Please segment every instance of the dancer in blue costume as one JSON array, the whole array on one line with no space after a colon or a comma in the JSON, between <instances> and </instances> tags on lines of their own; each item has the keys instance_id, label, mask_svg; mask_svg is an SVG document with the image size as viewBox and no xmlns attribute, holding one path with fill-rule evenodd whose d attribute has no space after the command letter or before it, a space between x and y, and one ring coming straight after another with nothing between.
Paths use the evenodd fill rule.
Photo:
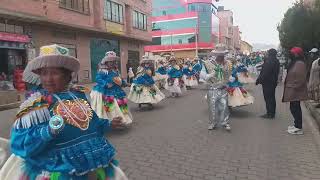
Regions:
<instances>
[{"instance_id":1,"label":"dancer in blue costume","mask_svg":"<svg viewBox=\"0 0 320 180\"><path fill-rule=\"evenodd\" d=\"M168 78L167 73L167 66L166 66L164 61L163 60L159 60L159 65L155 73L155 81L157 82L158 86L159 89L163 89L165 85L167 78Z\"/></svg>"},{"instance_id":2,"label":"dancer in blue costume","mask_svg":"<svg viewBox=\"0 0 320 180\"><path fill-rule=\"evenodd\" d=\"M181 67L177 64L177 61L174 56L169 59L170 66L168 69L168 78L165 87L167 90L171 92L172 96L172 97L176 97L182 94L186 89L185 83L183 79L183 75Z\"/></svg>"},{"instance_id":3,"label":"dancer in blue costume","mask_svg":"<svg viewBox=\"0 0 320 180\"><path fill-rule=\"evenodd\" d=\"M227 91L228 91L228 106L231 107L235 107L242 106L246 105L253 104L254 100L254 97L244 88L242 83L240 82L239 81L239 71L241 72L244 70L240 68L242 67L237 66L237 62L235 61L233 61L232 73L229 79Z\"/></svg>"},{"instance_id":4,"label":"dancer in blue costume","mask_svg":"<svg viewBox=\"0 0 320 180\"><path fill-rule=\"evenodd\" d=\"M97 74L96 79L96 84L93 89L90 95L91 95L92 107L97 114L99 118L106 119L112 119L115 117L122 117L123 121L126 125L130 125L132 123L133 119L128 107L128 101L126 97L126 94L122 88L123 87L128 86L126 82L120 78L117 67L117 61L120 59L117 57L115 52L109 51L106 55L102 60L100 64L100 68Z\"/></svg>"},{"instance_id":5,"label":"dancer in blue costume","mask_svg":"<svg viewBox=\"0 0 320 180\"><path fill-rule=\"evenodd\" d=\"M197 71L195 70L193 65L190 59L188 59L190 58L186 59L186 61L182 71L183 71L183 73L185 84L187 89L191 89L193 87L198 86L198 81L196 77L196 75Z\"/></svg>"},{"instance_id":6,"label":"dancer in blue costume","mask_svg":"<svg viewBox=\"0 0 320 180\"><path fill-rule=\"evenodd\" d=\"M26 69L30 70L40 76L41 84L43 88L39 89L32 94L21 105L11 132L11 139L10 139L12 155L1 170L0 175L0 180L64 180L68 179L77 180L87 180L91 179L108 180L128 180L123 172L117 167L118 163L115 159L116 150L103 135L112 128L118 128L123 126L121 117L117 117L110 121L107 119L100 119L92 109L84 93L85 88L79 87L70 87L69 84L72 78L72 72L77 73L79 69L80 65L79 61L75 58L68 55L69 49L56 45L40 47L40 56L31 61Z\"/></svg>"},{"instance_id":7,"label":"dancer in blue costume","mask_svg":"<svg viewBox=\"0 0 320 180\"><path fill-rule=\"evenodd\" d=\"M153 104L157 104L158 103L165 98L165 96L159 89L155 84L155 82L153 78L154 68L154 61L150 59L146 56L144 56L140 63L140 65L138 68L137 75L133 82L131 86L130 92L128 96L128 99L133 102L139 104L139 108L140 107L144 104L148 104L147 105L152 107Z\"/></svg>"},{"instance_id":8,"label":"dancer in blue costume","mask_svg":"<svg viewBox=\"0 0 320 180\"><path fill-rule=\"evenodd\" d=\"M247 67L243 64L239 62L237 62L236 67L237 65L236 69L237 67L237 74L239 82L244 83L242 84L255 83L255 81L250 75Z\"/></svg>"}]
</instances>

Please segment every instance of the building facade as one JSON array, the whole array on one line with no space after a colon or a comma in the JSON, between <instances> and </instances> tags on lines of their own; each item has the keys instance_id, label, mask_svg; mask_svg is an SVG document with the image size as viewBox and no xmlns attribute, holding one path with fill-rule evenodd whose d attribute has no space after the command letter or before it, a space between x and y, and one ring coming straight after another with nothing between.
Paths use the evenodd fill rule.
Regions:
<instances>
[{"instance_id":1,"label":"building facade","mask_svg":"<svg viewBox=\"0 0 320 180\"><path fill-rule=\"evenodd\" d=\"M246 41L242 41L241 39L241 47L240 52L243 54L248 55L252 53L253 51L253 46L247 42Z\"/></svg>"},{"instance_id":2,"label":"building facade","mask_svg":"<svg viewBox=\"0 0 320 180\"><path fill-rule=\"evenodd\" d=\"M223 6L220 6L219 5L217 14L220 20L220 42L228 47L229 51L230 51L235 53L239 51L241 47L241 33L239 27L234 25L234 23L233 12L230 10L225 10Z\"/></svg>"},{"instance_id":3,"label":"building facade","mask_svg":"<svg viewBox=\"0 0 320 180\"><path fill-rule=\"evenodd\" d=\"M144 51L159 55L168 54L173 54L177 57L182 58L193 58L197 55L206 54L207 52L212 50L219 40L219 19L216 15L215 0L152 0L152 45L146 46Z\"/></svg>"},{"instance_id":4,"label":"building facade","mask_svg":"<svg viewBox=\"0 0 320 180\"><path fill-rule=\"evenodd\" d=\"M151 42L151 24L148 20L151 14L151 0L53 0L41 1L19 0L6 0L0 2L0 57L4 60L2 65L0 71L12 76L12 71L17 68L23 69L29 61L33 59L39 52L41 46L55 43L63 46L69 48L71 55L76 57L80 60L81 66L76 81L82 83L94 82L98 64L104 56L106 51L115 51L121 60L119 64L122 77L126 79L128 66L135 67L138 65L140 59L144 53L143 47L145 43Z\"/></svg>"}]
</instances>

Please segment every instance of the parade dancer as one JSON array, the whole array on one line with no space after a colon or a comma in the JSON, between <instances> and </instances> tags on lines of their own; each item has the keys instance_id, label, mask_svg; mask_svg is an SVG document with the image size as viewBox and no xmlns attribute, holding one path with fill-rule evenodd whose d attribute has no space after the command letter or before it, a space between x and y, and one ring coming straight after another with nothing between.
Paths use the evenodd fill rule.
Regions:
<instances>
[{"instance_id":1,"label":"parade dancer","mask_svg":"<svg viewBox=\"0 0 320 180\"><path fill-rule=\"evenodd\" d=\"M236 66L237 75L239 82L244 84L255 83L255 81L250 75L247 67L243 64L238 62Z\"/></svg>"},{"instance_id":2,"label":"parade dancer","mask_svg":"<svg viewBox=\"0 0 320 180\"><path fill-rule=\"evenodd\" d=\"M208 84L208 88L207 99L209 110L209 124L208 129L211 130L215 129L218 126L223 126L227 130L232 130L229 121L229 114L228 99L227 84L230 73L229 68L230 64L224 60L225 55L227 51L224 45L217 45L215 50L211 54L217 57L214 61L215 68L214 69L214 73L209 75L207 80Z\"/></svg>"},{"instance_id":3,"label":"parade dancer","mask_svg":"<svg viewBox=\"0 0 320 180\"><path fill-rule=\"evenodd\" d=\"M186 92L186 87L183 79L183 75L181 67L177 64L177 61L174 56L169 59L170 66L168 69L168 78L165 87L167 90L171 92L172 96L173 97L177 97L183 93L185 90Z\"/></svg>"},{"instance_id":4,"label":"parade dancer","mask_svg":"<svg viewBox=\"0 0 320 180\"><path fill-rule=\"evenodd\" d=\"M152 76L154 72L154 61L145 56L144 56L138 68L137 74L131 86L130 92L128 96L128 99L133 102L139 104L139 109L144 104L149 105L151 108L153 104L157 104L158 103L165 98L165 96L159 89L155 84L155 81L154 81Z\"/></svg>"},{"instance_id":5,"label":"parade dancer","mask_svg":"<svg viewBox=\"0 0 320 180\"><path fill-rule=\"evenodd\" d=\"M168 78L167 73L167 68L163 60L160 60L159 62L159 66L156 71L155 74L155 81L157 82L158 86L159 89L163 89L165 85L167 78Z\"/></svg>"},{"instance_id":6,"label":"parade dancer","mask_svg":"<svg viewBox=\"0 0 320 180\"><path fill-rule=\"evenodd\" d=\"M99 180L127 180L127 178L118 166L118 162L115 160L116 150L108 141L104 136L112 128L117 128L122 126L121 117L116 117L111 121L107 119L100 119L92 109L82 87L74 87L70 85L73 73L77 73L80 67L79 60L69 55L69 49L56 45L40 47L40 56L29 62L26 69L31 71L39 76L42 87L28 97L21 105L12 128L10 142L12 155L1 170L0 175L0 180L64 180L68 179L79 180L88 180L92 179Z\"/></svg>"},{"instance_id":7,"label":"parade dancer","mask_svg":"<svg viewBox=\"0 0 320 180\"><path fill-rule=\"evenodd\" d=\"M238 71L239 69L235 63L234 66L232 68L232 73L230 77L229 76L229 81L227 85L228 97L228 106L231 107L235 107L242 106L246 105L253 104L254 100L254 98L243 86L243 85L238 79L239 72Z\"/></svg>"},{"instance_id":8,"label":"parade dancer","mask_svg":"<svg viewBox=\"0 0 320 180\"><path fill-rule=\"evenodd\" d=\"M128 101L126 97L126 94L122 88L122 87L127 86L127 83L121 79L118 70L117 61L120 59L117 57L115 52L109 51L102 60L100 64L99 72L97 73L96 80L96 84L93 89L90 95L91 96L92 106L93 110L97 113L98 117L105 119L112 119L115 117L122 117L123 121L126 125L130 125L132 123L133 119L128 107Z\"/></svg>"},{"instance_id":9,"label":"parade dancer","mask_svg":"<svg viewBox=\"0 0 320 180\"><path fill-rule=\"evenodd\" d=\"M183 74L185 82L186 87L187 89L191 89L193 87L198 86L198 81L195 75L196 75L196 72L194 68L193 69L193 64L192 64L190 59L188 58L185 63L184 67L183 68Z\"/></svg>"}]
</instances>

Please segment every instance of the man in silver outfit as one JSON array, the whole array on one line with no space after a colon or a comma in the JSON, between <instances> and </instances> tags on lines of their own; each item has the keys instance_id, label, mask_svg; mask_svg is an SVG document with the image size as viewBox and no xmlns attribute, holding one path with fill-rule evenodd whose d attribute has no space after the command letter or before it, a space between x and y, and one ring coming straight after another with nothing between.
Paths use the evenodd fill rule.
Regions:
<instances>
[{"instance_id":1,"label":"man in silver outfit","mask_svg":"<svg viewBox=\"0 0 320 180\"><path fill-rule=\"evenodd\" d=\"M219 126L223 127L227 130L232 130L229 122L229 118L230 112L229 114L228 99L227 84L229 77L231 74L229 67L230 67L230 63L224 59L227 52L225 47L222 45L217 45L216 49L212 51L212 55L216 57L212 62L214 68L212 73L211 71L206 80L208 84L208 88L207 99L209 110L209 123L208 130L212 130Z\"/></svg>"}]
</instances>

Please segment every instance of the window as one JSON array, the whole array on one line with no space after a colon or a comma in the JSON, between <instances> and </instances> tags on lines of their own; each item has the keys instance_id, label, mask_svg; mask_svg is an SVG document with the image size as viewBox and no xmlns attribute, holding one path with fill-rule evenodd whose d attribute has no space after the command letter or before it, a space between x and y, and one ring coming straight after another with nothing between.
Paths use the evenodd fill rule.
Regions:
<instances>
[{"instance_id":1,"label":"window","mask_svg":"<svg viewBox=\"0 0 320 180\"><path fill-rule=\"evenodd\" d=\"M23 34L23 30L24 32L23 27L24 26L19 26L15 25L15 33L19 34Z\"/></svg>"},{"instance_id":2,"label":"window","mask_svg":"<svg viewBox=\"0 0 320 180\"><path fill-rule=\"evenodd\" d=\"M133 11L133 27L136 28L143 30L147 30L147 16L144 14L137 11Z\"/></svg>"},{"instance_id":3,"label":"window","mask_svg":"<svg viewBox=\"0 0 320 180\"><path fill-rule=\"evenodd\" d=\"M0 33L1 31L4 32L6 31L6 24L2 22L0 22Z\"/></svg>"},{"instance_id":4,"label":"window","mask_svg":"<svg viewBox=\"0 0 320 180\"><path fill-rule=\"evenodd\" d=\"M14 25L12 24L6 24L6 30L5 31L10 33L14 33L15 32L14 29Z\"/></svg>"},{"instance_id":5,"label":"window","mask_svg":"<svg viewBox=\"0 0 320 180\"><path fill-rule=\"evenodd\" d=\"M73 10L81 13L88 14L89 14L90 10L89 9L89 0L59 0L59 3L60 7L67 9Z\"/></svg>"},{"instance_id":6,"label":"window","mask_svg":"<svg viewBox=\"0 0 320 180\"><path fill-rule=\"evenodd\" d=\"M20 25L15 25L17 24L10 22L11 23L7 23L7 21L3 20L0 19L0 32L5 32L19 34L24 34L24 27Z\"/></svg>"},{"instance_id":7,"label":"window","mask_svg":"<svg viewBox=\"0 0 320 180\"><path fill-rule=\"evenodd\" d=\"M162 15L166 16L164 15L166 15L166 11L162 11Z\"/></svg>"},{"instance_id":8,"label":"window","mask_svg":"<svg viewBox=\"0 0 320 180\"><path fill-rule=\"evenodd\" d=\"M106 0L105 3L104 14L104 18L110 21L119 23L123 23L123 6L120 4L113 2L109 0Z\"/></svg>"},{"instance_id":9,"label":"window","mask_svg":"<svg viewBox=\"0 0 320 180\"><path fill-rule=\"evenodd\" d=\"M182 44L182 39L179 39L178 42L180 44Z\"/></svg>"},{"instance_id":10,"label":"window","mask_svg":"<svg viewBox=\"0 0 320 180\"><path fill-rule=\"evenodd\" d=\"M197 23L197 18L192 18L188 19L184 19L173 21L155 22L154 25L153 29L156 30L173 30L187 28L194 28L196 27L198 22Z\"/></svg>"},{"instance_id":11,"label":"window","mask_svg":"<svg viewBox=\"0 0 320 180\"><path fill-rule=\"evenodd\" d=\"M161 45L161 37L155 37L153 38L152 39L152 45Z\"/></svg>"}]
</instances>

